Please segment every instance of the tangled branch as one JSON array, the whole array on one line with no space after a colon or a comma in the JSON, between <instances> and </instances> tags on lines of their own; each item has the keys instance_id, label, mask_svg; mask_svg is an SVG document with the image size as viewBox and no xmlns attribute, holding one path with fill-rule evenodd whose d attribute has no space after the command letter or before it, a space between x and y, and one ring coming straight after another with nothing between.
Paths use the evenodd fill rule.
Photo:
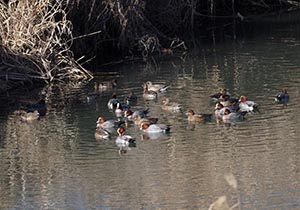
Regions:
<instances>
[{"instance_id":1,"label":"tangled branch","mask_svg":"<svg viewBox=\"0 0 300 210\"><path fill-rule=\"evenodd\" d=\"M91 78L93 76L76 61L70 48L72 45L73 36L72 35L72 23L67 19L67 15L65 11L66 2L57 0L45 0L41 1L35 0L22 0L18 1L9 1L7 4L0 0L0 29L2 66L5 66L6 75L11 75L22 74L26 75L26 78L37 79L48 81L66 81L83 80ZM0 71L0 79L4 72ZM6 80L14 77L6 76Z\"/></svg>"}]
</instances>

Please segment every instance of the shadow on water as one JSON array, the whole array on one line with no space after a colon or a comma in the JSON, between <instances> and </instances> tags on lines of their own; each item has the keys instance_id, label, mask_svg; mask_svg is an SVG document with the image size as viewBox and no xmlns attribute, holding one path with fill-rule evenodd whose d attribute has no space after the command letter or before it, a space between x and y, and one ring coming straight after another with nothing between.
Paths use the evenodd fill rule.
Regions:
<instances>
[{"instance_id":1,"label":"shadow on water","mask_svg":"<svg viewBox=\"0 0 300 210\"><path fill-rule=\"evenodd\" d=\"M299 102L300 62L297 56L299 49L299 38L290 33L289 29L264 36L244 40L242 44L224 43L211 47L201 48L185 56L174 55L168 58L144 63L135 63L114 67L119 85L117 89L94 92L94 81L99 82L110 80L111 78L97 77L88 83L64 86L49 86L30 92L11 94L13 103L2 103L0 122L0 168L0 193L0 209L41 209L45 208L56 209L208 209L219 204L230 208L239 201L242 209L299 209L300 186L299 173ZM168 135L145 135L133 124L126 126L126 133L136 138L136 145L124 154L119 154L115 141L116 132L107 141L96 140L94 136L97 117L102 116L108 119L115 119L115 114L107 109L107 102L114 91L122 101L132 89L139 99L133 109L141 109L150 108L149 117L159 117L159 122L172 126ZM191 108L197 113L214 113L214 106L208 97L223 87L228 89L234 98L243 95L259 104L260 112L249 115L245 121L238 122L231 126L217 124L214 120L204 123L188 124L185 112ZM23 123L14 112L18 101L27 101L36 100L43 92L47 94L47 114L38 121ZM143 92L141 84L149 80L170 85L168 91L160 94L157 101L145 101L142 97ZM165 97L182 105L182 112L174 113L161 110L161 99ZM283 87L287 88L291 98L287 105L274 103L274 97Z\"/></svg>"}]
</instances>

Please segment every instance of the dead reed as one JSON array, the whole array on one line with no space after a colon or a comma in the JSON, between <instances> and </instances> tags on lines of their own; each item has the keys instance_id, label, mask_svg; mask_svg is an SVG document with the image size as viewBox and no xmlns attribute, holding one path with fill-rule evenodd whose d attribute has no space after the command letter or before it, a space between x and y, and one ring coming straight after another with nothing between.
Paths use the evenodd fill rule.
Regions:
<instances>
[{"instance_id":1,"label":"dead reed","mask_svg":"<svg viewBox=\"0 0 300 210\"><path fill-rule=\"evenodd\" d=\"M74 58L73 53L70 49L73 41L72 28L72 23L66 18L66 1L59 1L45 0L41 1L35 0L21 0L19 1L10 1L6 4L4 1L0 1L0 39L1 49L0 54L1 58L0 79L0 83L10 80L14 80L33 81L38 80L49 81L73 81L84 80L92 78L92 74L81 66Z\"/></svg>"}]
</instances>

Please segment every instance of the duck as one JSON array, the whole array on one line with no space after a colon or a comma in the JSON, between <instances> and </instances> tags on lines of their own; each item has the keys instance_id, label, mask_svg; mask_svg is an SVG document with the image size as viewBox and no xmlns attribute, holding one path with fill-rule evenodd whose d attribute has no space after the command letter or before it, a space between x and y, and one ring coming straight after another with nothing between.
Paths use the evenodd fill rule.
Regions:
<instances>
[{"instance_id":1,"label":"duck","mask_svg":"<svg viewBox=\"0 0 300 210\"><path fill-rule=\"evenodd\" d=\"M170 126L163 124L151 124L148 122L142 122L140 125L140 130L141 130L146 133L168 133L170 130L171 129Z\"/></svg>"},{"instance_id":2,"label":"duck","mask_svg":"<svg viewBox=\"0 0 300 210\"><path fill-rule=\"evenodd\" d=\"M220 119L221 121L224 114L225 109L229 109L232 112L236 112L236 108L233 106L224 106L221 102L217 102L215 106L215 117L217 121L217 123Z\"/></svg>"},{"instance_id":3,"label":"duck","mask_svg":"<svg viewBox=\"0 0 300 210\"><path fill-rule=\"evenodd\" d=\"M152 117L150 118L143 117L145 118L143 118L139 115L137 115L133 118L134 124L139 126L144 122L146 122L150 124L155 124L157 123L159 119L157 118Z\"/></svg>"},{"instance_id":4,"label":"duck","mask_svg":"<svg viewBox=\"0 0 300 210\"><path fill-rule=\"evenodd\" d=\"M245 111L241 112L242 111L236 112L231 112L233 111L227 108L224 109L224 115L223 113L222 119L224 123L229 123L233 121L236 121L245 119L245 115L249 112Z\"/></svg>"},{"instance_id":5,"label":"duck","mask_svg":"<svg viewBox=\"0 0 300 210\"><path fill-rule=\"evenodd\" d=\"M125 128L123 127L119 127L117 130L118 136L115 141L118 146L120 147L124 147L128 146L133 143L135 143L135 139L131 136L129 135L125 135Z\"/></svg>"},{"instance_id":6,"label":"duck","mask_svg":"<svg viewBox=\"0 0 300 210\"><path fill-rule=\"evenodd\" d=\"M258 104L253 101L249 101L246 96L242 95L241 97L240 95L239 104L238 111L243 112L251 112L258 111Z\"/></svg>"},{"instance_id":7,"label":"duck","mask_svg":"<svg viewBox=\"0 0 300 210\"><path fill-rule=\"evenodd\" d=\"M233 107L231 108L236 109L238 105L239 101L240 100L236 98L226 97L221 96L219 101L217 102L219 102L225 107Z\"/></svg>"},{"instance_id":8,"label":"duck","mask_svg":"<svg viewBox=\"0 0 300 210\"><path fill-rule=\"evenodd\" d=\"M275 98L274 97L275 102L284 103L288 103L290 98L288 93L287 90L288 89L282 88L281 93L277 94Z\"/></svg>"},{"instance_id":9,"label":"duck","mask_svg":"<svg viewBox=\"0 0 300 210\"><path fill-rule=\"evenodd\" d=\"M165 92L170 86L159 84L154 84L150 81L147 81L146 83L148 87L149 92L150 91L161 92Z\"/></svg>"},{"instance_id":10,"label":"duck","mask_svg":"<svg viewBox=\"0 0 300 210\"><path fill-rule=\"evenodd\" d=\"M208 121L212 119L212 114L195 114L195 112L194 111L190 109L187 113L189 123L190 122L201 122Z\"/></svg>"},{"instance_id":11,"label":"duck","mask_svg":"<svg viewBox=\"0 0 300 210\"><path fill-rule=\"evenodd\" d=\"M101 127L97 127L94 135L96 137L94 138L98 140L103 139L109 139L110 135L111 135L110 132L109 132Z\"/></svg>"},{"instance_id":12,"label":"duck","mask_svg":"<svg viewBox=\"0 0 300 210\"><path fill-rule=\"evenodd\" d=\"M215 117L218 123L219 121L220 120L221 120L224 114L224 105L222 103L218 102L217 102L215 106Z\"/></svg>"},{"instance_id":13,"label":"duck","mask_svg":"<svg viewBox=\"0 0 300 210\"><path fill-rule=\"evenodd\" d=\"M144 88L143 93L143 98L146 100L156 100L158 97L158 93L156 91L150 90L148 89L148 85L145 83L143 83L143 90Z\"/></svg>"},{"instance_id":14,"label":"duck","mask_svg":"<svg viewBox=\"0 0 300 210\"><path fill-rule=\"evenodd\" d=\"M129 120L133 120L136 116L140 116L141 118L145 118L149 112L149 109L137 110L133 112L131 109L127 109L129 110L125 110L124 113L125 118Z\"/></svg>"},{"instance_id":15,"label":"duck","mask_svg":"<svg viewBox=\"0 0 300 210\"><path fill-rule=\"evenodd\" d=\"M102 116L98 117L98 118L96 122L97 125L95 126L98 128L106 129L110 129L113 128L118 127L124 123L125 122L114 120L107 120L103 117Z\"/></svg>"},{"instance_id":16,"label":"duck","mask_svg":"<svg viewBox=\"0 0 300 210\"><path fill-rule=\"evenodd\" d=\"M117 116L118 118L122 116L123 112L123 111L122 107L120 103L117 103L117 104L115 111L116 118Z\"/></svg>"},{"instance_id":17,"label":"duck","mask_svg":"<svg viewBox=\"0 0 300 210\"><path fill-rule=\"evenodd\" d=\"M175 102L171 102L170 103L169 98L165 97L162 101L162 105L161 106L162 110L167 111L175 112L179 112L181 109L181 104Z\"/></svg>"},{"instance_id":18,"label":"duck","mask_svg":"<svg viewBox=\"0 0 300 210\"><path fill-rule=\"evenodd\" d=\"M110 89L115 88L118 86L117 81L117 79L113 79L110 81L96 82L95 84L95 88L97 91L101 90L101 91Z\"/></svg>"},{"instance_id":19,"label":"duck","mask_svg":"<svg viewBox=\"0 0 300 210\"><path fill-rule=\"evenodd\" d=\"M123 113L127 110L130 110L130 105L126 104L117 103L116 110L115 108L115 113L118 118L121 117L122 117Z\"/></svg>"},{"instance_id":20,"label":"duck","mask_svg":"<svg viewBox=\"0 0 300 210\"><path fill-rule=\"evenodd\" d=\"M40 119L40 115L38 111L39 110L35 110L32 112L23 112L21 115L21 120L25 122L35 121Z\"/></svg>"},{"instance_id":21,"label":"duck","mask_svg":"<svg viewBox=\"0 0 300 210\"><path fill-rule=\"evenodd\" d=\"M118 103L120 103L120 101L117 97L117 94L115 93L113 93L107 104L108 109L111 110L115 109L116 108Z\"/></svg>"},{"instance_id":22,"label":"duck","mask_svg":"<svg viewBox=\"0 0 300 210\"><path fill-rule=\"evenodd\" d=\"M38 111L40 117L41 116L45 116L47 111L47 106L46 99L47 99L45 95L42 95L40 99L35 103L29 103L25 105L22 105L21 108L22 110L26 110L25 111L30 113L36 111L34 110Z\"/></svg>"},{"instance_id":23,"label":"duck","mask_svg":"<svg viewBox=\"0 0 300 210\"><path fill-rule=\"evenodd\" d=\"M211 100L216 101L216 102L222 99L225 100L229 99L231 95L226 88L223 88L219 90L219 92L212 95L210 95Z\"/></svg>"},{"instance_id":24,"label":"duck","mask_svg":"<svg viewBox=\"0 0 300 210\"><path fill-rule=\"evenodd\" d=\"M129 97L128 95L125 99L126 104L130 105L131 104L136 104L137 102L137 96L135 95L133 90L130 90L129 93Z\"/></svg>"}]
</instances>

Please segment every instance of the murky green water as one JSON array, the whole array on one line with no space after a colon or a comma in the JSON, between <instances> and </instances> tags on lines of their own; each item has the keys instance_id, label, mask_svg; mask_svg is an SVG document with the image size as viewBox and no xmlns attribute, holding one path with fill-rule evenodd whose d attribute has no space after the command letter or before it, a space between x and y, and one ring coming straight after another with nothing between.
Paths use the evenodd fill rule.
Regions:
<instances>
[{"instance_id":1,"label":"murky green water","mask_svg":"<svg viewBox=\"0 0 300 210\"><path fill-rule=\"evenodd\" d=\"M48 95L48 114L37 122L25 123L2 103L0 121L0 209L209 209L210 205L220 197L225 195L229 208L240 201L240 209L260 209L293 210L300 209L300 128L300 100L299 96L300 72L300 37L289 28L279 30L264 36L259 36L234 44L224 44L202 49L185 56L176 56L143 64L134 63L115 68L120 86L116 91L120 99L126 96L130 88L138 95L138 104L131 109L149 108L151 117L159 117L159 122L171 125L171 133L154 139L144 136L131 124L127 129L127 134L136 137L136 147L132 147L126 154L120 155L114 141L116 136L107 141L95 140L94 133L97 119L100 115L110 119L115 119L114 113L108 111L106 104L112 92L104 91L95 99L87 100L87 94L93 91L93 82L76 86L46 88ZM193 125L188 124L184 111L191 109L203 113L213 113L214 107L208 97L222 87L227 87L234 96L245 95L260 105L260 112L249 116L247 120L230 127L212 122ZM143 101L141 83L148 80L172 85L165 94L172 101L183 104L183 112L174 114L162 110L160 104L161 95L158 101ZM282 87L287 88L291 98L290 103L286 106L275 104L273 98ZM237 182L237 189L232 188L223 176L233 174ZM108 79L101 77L94 80L99 82Z\"/></svg>"}]
</instances>

